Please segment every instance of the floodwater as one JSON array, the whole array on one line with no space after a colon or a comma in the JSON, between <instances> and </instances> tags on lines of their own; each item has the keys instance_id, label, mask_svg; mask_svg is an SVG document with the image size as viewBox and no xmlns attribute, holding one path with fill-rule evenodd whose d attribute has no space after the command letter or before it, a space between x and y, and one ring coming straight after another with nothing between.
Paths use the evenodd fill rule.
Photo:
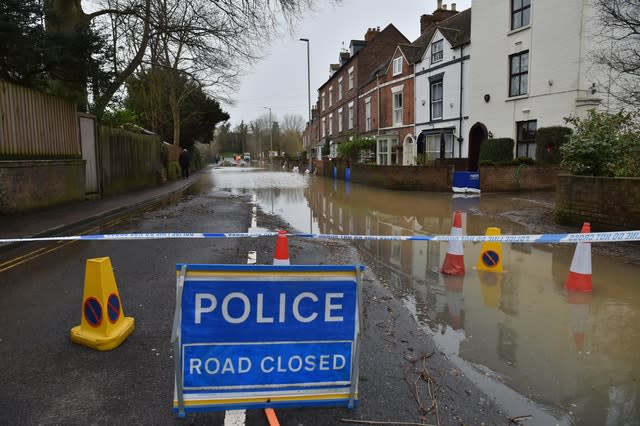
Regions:
<instances>
[{"instance_id":1,"label":"floodwater","mask_svg":"<svg viewBox=\"0 0 640 426\"><path fill-rule=\"evenodd\" d=\"M439 274L448 247L446 243L419 241L366 241L353 242L373 261L377 273L390 287L461 372L496 399L508 416L534 415L525 425L640 425L640 267L625 263L623 258L592 255L593 293L568 293L564 286L576 246L564 244L502 244L503 273L479 271L476 267L483 243L464 243L466 273L462 278ZM513 194L460 197L447 193L388 191L321 177L248 168L212 169L207 186L253 196L263 211L280 216L291 225L290 231L332 234L383 235L409 235L450 234L454 209L462 211L464 234L483 235L488 227L499 227L503 234L526 234L524 227L508 220L505 211L518 212L548 201L538 195Z\"/></svg>"}]
</instances>

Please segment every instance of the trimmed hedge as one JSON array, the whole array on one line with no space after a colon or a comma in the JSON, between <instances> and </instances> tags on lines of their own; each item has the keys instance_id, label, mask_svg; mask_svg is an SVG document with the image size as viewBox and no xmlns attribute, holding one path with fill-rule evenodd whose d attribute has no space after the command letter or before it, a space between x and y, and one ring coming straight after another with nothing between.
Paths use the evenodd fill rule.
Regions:
<instances>
[{"instance_id":1,"label":"trimmed hedge","mask_svg":"<svg viewBox=\"0 0 640 426\"><path fill-rule=\"evenodd\" d=\"M480 149L479 159L480 163L486 162L499 164L500 163L510 163L514 157L513 153L514 149L514 140L510 138L496 138L494 139L489 139L483 142Z\"/></svg>"},{"instance_id":2,"label":"trimmed hedge","mask_svg":"<svg viewBox=\"0 0 640 426\"><path fill-rule=\"evenodd\" d=\"M568 141L572 133L570 128L562 126L552 126L550 127L544 127L537 129L535 141L536 141L536 161L543 164L558 164L562 161L562 156L559 148Z\"/></svg>"}]
</instances>

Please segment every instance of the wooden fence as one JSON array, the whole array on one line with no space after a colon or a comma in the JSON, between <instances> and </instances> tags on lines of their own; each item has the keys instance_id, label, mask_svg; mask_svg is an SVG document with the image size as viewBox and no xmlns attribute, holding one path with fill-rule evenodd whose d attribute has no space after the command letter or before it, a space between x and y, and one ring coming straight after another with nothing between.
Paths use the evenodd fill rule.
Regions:
<instances>
[{"instance_id":1,"label":"wooden fence","mask_svg":"<svg viewBox=\"0 0 640 426\"><path fill-rule=\"evenodd\" d=\"M155 185L159 183L161 179L160 175L162 168L160 149L161 144L158 136L154 136L130 132L122 129L117 129L101 126L98 133L98 149L102 174L102 193L109 195Z\"/></svg>"},{"instance_id":2,"label":"wooden fence","mask_svg":"<svg viewBox=\"0 0 640 426\"><path fill-rule=\"evenodd\" d=\"M26 88L0 81L0 159L38 159L61 158L81 158L81 153L77 116L75 105L60 98L48 95Z\"/></svg>"}]
</instances>

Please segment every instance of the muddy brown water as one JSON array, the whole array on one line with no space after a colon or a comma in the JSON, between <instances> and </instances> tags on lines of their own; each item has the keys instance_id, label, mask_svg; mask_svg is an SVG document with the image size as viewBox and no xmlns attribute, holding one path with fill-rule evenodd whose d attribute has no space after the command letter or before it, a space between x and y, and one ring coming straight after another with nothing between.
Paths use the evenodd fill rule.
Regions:
<instances>
[{"instance_id":1,"label":"muddy brown water","mask_svg":"<svg viewBox=\"0 0 640 426\"><path fill-rule=\"evenodd\" d=\"M593 293L568 292L564 287L576 246L564 244L502 244L502 273L482 272L477 267L483 243L464 243L465 274L462 278L439 274L448 247L446 243L419 241L366 241L354 242L375 266L376 271L459 370L500 403L511 416L535 414L534 418L522 424L636 425L640 422L640 267L620 257L592 254ZM488 227L498 227L503 234L528 234L526 227L512 220L529 209L550 208L553 198L545 193L459 196L449 193L388 191L326 178L287 172L242 167L213 169L198 190L205 191L210 187L253 196L262 210L281 217L290 224L291 231L331 234L384 235L411 235L450 234L453 210L461 210L464 235L483 235Z\"/></svg>"}]
</instances>

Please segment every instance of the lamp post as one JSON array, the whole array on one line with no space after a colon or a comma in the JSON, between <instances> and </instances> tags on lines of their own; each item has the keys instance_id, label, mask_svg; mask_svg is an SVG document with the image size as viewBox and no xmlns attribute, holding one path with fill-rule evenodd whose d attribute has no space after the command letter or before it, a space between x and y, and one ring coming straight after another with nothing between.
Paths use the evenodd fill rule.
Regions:
<instances>
[{"instance_id":1,"label":"lamp post","mask_svg":"<svg viewBox=\"0 0 640 426\"><path fill-rule=\"evenodd\" d=\"M312 169L312 160L311 156L312 150L311 148L312 144L310 128L311 124L312 115L311 111L310 96L310 60L309 39L305 38L298 39L306 43L307 53L307 63L308 97L308 114L309 114L307 127L308 131L308 138L309 144L308 148L309 156L309 171L313 170Z\"/></svg>"},{"instance_id":2,"label":"lamp post","mask_svg":"<svg viewBox=\"0 0 640 426\"><path fill-rule=\"evenodd\" d=\"M272 132L273 126L271 116L271 107L265 107L263 108L268 109L269 113L269 117L270 135L270 150L268 156L269 159L271 154L272 148Z\"/></svg>"}]
</instances>

